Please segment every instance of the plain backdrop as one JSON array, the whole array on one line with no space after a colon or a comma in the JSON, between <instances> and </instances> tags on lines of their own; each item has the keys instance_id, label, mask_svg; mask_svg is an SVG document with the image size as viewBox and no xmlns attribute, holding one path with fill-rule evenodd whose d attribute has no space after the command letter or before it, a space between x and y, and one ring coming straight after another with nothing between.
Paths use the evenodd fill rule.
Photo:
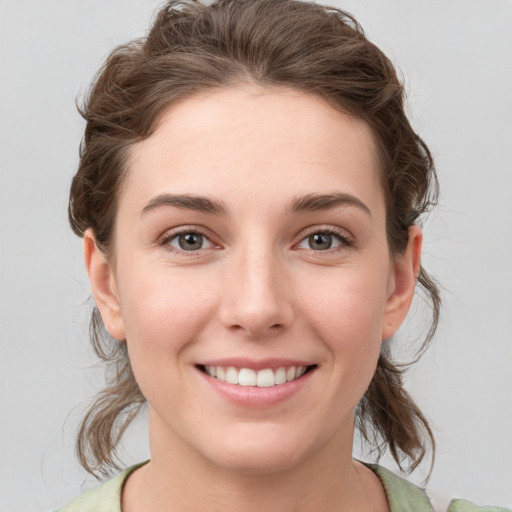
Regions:
<instances>
[{"instance_id":1,"label":"plain backdrop","mask_svg":"<svg viewBox=\"0 0 512 512\"><path fill-rule=\"evenodd\" d=\"M464 497L476 502L512 506L512 16L512 3L508 0L342 0L330 2L355 14L369 35L398 66L407 85L412 124L434 150L442 191L440 206L425 224L425 265L443 284L445 308L441 326L431 348L407 378L410 389L432 424L438 442L437 459L428 488L439 497ZM96 69L114 46L145 33L158 2L147 0L0 0L0 423L0 512L49 511L62 505L95 483L80 469L74 457L73 441L78 421L90 397L102 384L102 370L95 366L88 342L89 288L81 259L81 241L70 232L66 216L68 185L77 165L78 146L84 125L75 108L75 98L84 93ZM139 420L126 438L125 465L148 457L144 418ZM412 349L408 340L416 337L422 315L418 313L398 337L395 348L407 355ZM410 477L418 483L424 478L425 469Z\"/></svg>"}]
</instances>

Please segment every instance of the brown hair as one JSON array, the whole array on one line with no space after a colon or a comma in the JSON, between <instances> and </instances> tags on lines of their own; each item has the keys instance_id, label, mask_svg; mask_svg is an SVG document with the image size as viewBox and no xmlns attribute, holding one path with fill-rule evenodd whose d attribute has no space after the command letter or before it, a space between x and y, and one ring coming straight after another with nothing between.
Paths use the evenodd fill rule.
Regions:
<instances>
[{"instance_id":1,"label":"brown hair","mask_svg":"<svg viewBox=\"0 0 512 512\"><path fill-rule=\"evenodd\" d=\"M379 148L382 171L382 181L387 203L387 234L391 253L398 254L406 248L409 229L437 200L437 180L430 152L419 136L412 130L404 111L404 90L389 59L365 37L362 29L352 16L338 9L294 0L219 0L210 5L191 0L168 2L159 12L148 36L115 49L96 77L81 113L87 123L80 151L80 164L70 190L69 217L73 231L81 237L88 228L93 228L99 247L109 256L116 215L117 198L123 179L126 157L131 146L151 135L163 110L171 104L203 90L241 84L291 87L322 97L334 107L363 119L371 127ZM80 462L92 474L108 474L110 468L117 468L116 447L124 431L145 402L133 375L125 344L110 339L96 308L92 315L91 336L95 353L108 365L107 383L84 417L77 439L77 451ZM404 366L394 363L388 345L384 344L375 375L357 410L357 426L363 437L381 455L387 446L399 466L407 461L410 472L419 464L431 443L433 462L434 440L427 421L401 384ZM440 304L438 287L422 267L417 281L432 305L432 322L421 350L425 349L437 326Z\"/></svg>"}]
</instances>

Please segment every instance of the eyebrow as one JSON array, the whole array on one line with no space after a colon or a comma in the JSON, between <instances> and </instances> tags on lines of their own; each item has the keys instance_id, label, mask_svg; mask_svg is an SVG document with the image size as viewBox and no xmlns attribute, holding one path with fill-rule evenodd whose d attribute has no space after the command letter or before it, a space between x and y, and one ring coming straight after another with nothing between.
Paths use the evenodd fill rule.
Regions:
<instances>
[{"instance_id":1,"label":"eyebrow","mask_svg":"<svg viewBox=\"0 0 512 512\"><path fill-rule=\"evenodd\" d=\"M227 213L227 209L223 202L205 196L201 196L185 194L175 195L177 194L160 194L149 201L149 203L141 210L141 216L142 216L158 208L171 206L173 207L217 215L224 215Z\"/></svg>"},{"instance_id":2,"label":"eyebrow","mask_svg":"<svg viewBox=\"0 0 512 512\"><path fill-rule=\"evenodd\" d=\"M289 213L304 213L323 210L328 210L340 206L352 206L358 208L363 211L371 217L371 212L364 202L352 194L337 192L336 193L324 194L309 194L297 198L292 201L288 209Z\"/></svg>"},{"instance_id":3,"label":"eyebrow","mask_svg":"<svg viewBox=\"0 0 512 512\"><path fill-rule=\"evenodd\" d=\"M220 215L227 215L227 208L223 202L206 196L191 195L185 194L161 194L151 199L141 212L141 216L161 207L173 207L211 214ZM371 217L370 209L358 198L350 194L337 192L338 193L322 194L313 193L298 197L291 202L287 210L289 214L298 213L304 213L331 209L341 206L353 206L359 208Z\"/></svg>"}]
</instances>

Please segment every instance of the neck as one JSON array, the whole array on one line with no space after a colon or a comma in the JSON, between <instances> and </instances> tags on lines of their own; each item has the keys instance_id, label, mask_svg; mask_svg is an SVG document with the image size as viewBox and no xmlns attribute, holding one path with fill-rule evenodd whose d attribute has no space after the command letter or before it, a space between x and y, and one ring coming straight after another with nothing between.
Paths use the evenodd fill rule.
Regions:
<instances>
[{"instance_id":1,"label":"neck","mask_svg":"<svg viewBox=\"0 0 512 512\"><path fill-rule=\"evenodd\" d=\"M179 439L157 435L151 435L152 460L147 464L135 471L128 480L123 490L122 511L127 512L138 510L151 510L159 512L203 511L206 503L208 510L217 511L234 510L246 512L297 512L317 510L337 512L365 510L388 511L388 506L384 491L377 477L368 469L352 459L353 426L349 432L339 431L331 440L309 457L280 469L237 471L219 466L204 458Z\"/></svg>"}]
</instances>

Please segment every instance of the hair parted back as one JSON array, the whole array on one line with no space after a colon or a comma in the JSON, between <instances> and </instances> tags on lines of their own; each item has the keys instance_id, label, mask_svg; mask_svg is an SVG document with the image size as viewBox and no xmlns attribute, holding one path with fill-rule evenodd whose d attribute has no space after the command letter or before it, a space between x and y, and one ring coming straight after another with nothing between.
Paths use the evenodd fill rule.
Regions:
<instances>
[{"instance_id":1,"label":"hair parted back","mask_svg":"<svg viewBox=\"0 0 512 512\"><path fill-rule=\"evenodd\" d=\"M87 123L80 149L80 165L70 187L69 218L73 231L81 237L88 228L93 229L98 245L107 256L111 254L118 196L126 170L125 163L131 146L152 134L163 111L170 105L205 90L246 84L267 87L289 87L322 97L334 107L365 120L373 131L379 150L383 185L387 204L387 234L391 252L398 255L407 245L409 228L436 203L438 190L436 175L429 149L411 127L404 111L404 89L391 62L378 48L366 39L362 29L352 16L338 9L295 0L220 0L207 4L192 0L168 1L158 13L147 37L119 47L113 51L95 78L81 112ZM94 309L91 324L91 339L96 355L107 364L107 383L85 415L77 438L77 453L82 466L93 475L107 475L112 468L119 469L115 450L123 433L145 402L133 375L125 343L109 338L98 311ZM431 444L433 461L434 440L427 421L401 383L404 366L394 363L388 345L384 344L375 375L357 410L357 426L363 437L380 457L387 447L397 463L411 471L420 463ZM437 326L440 304L439 288L422 267L417 282L432 306L432 322L421 351L426 348Z\"/></svg>"}]
</instances>

